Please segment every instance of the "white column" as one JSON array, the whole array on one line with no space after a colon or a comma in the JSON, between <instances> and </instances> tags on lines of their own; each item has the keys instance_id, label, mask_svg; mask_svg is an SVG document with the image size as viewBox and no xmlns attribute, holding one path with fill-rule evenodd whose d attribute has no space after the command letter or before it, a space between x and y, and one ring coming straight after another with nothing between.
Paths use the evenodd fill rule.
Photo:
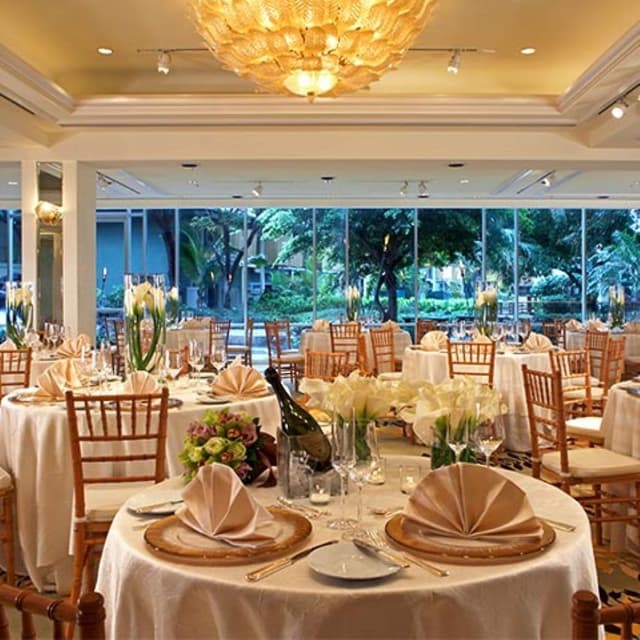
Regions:
<instances>
[{"instance_id":1,"label":"white column","mask_svg":"<svg viewBox=\"0 0 640 640\"><path fill-rule=\"evenodd\" d=\"M63 308L64 324L70 327L73 335L85 332L94 342L96 330L96 291L97 287L96 272L96 224L95 169L89 165L75 161L64 161L63 166Z\"/></svg>"},{"instance_id":2,"label":"white column","mask_svg":"<svg viewBox=\"0 0 640 640\"><path fill-rule=\"evenodd\" d=\"M21 161L21 168L21 280L37 284L37 226L35 212L35 206L38 200L38 169L36 161ZM35 304L34 317L34 327L39 327L39 313L38 304ZM39 294L36 290L36 299Z\"/></svg>"}]
</instances>

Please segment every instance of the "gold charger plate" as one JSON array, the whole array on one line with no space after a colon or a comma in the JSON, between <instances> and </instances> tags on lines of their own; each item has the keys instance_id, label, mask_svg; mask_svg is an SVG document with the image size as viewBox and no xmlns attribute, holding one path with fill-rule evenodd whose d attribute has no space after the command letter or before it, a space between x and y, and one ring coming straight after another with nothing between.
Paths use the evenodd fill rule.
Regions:
<instances>
[{"instance_id":1,"label":"gold charger plate","mask_svg":"<svg viewBox=\"0 0 640 640\"><path fill-rule=\"evenodd\" d=\"M280 527L279 533L275 539L255 547L235 547L224 542L211 539L197 532L186 525L175 515L169 516L151 524L145 530L144 539L150 549L155 555L170 561L202 565L227 564L249 562L288 551L309 536L312 530L311 522L302 515L293 511L276 507L266 507Z\"/></svg>"},{"instance_id":2,"label":"gold charger plate","mask_svg":"<svg viewBox=\"0 0 640 640\"><path fill-rule=\"evenodd\" d=\"M42 395L37 395L35 391L23 391L15 394L16 395L9 396L9 400L18 404L33 405L45 405L49 406L58 405L65 405L65 398L59 398L49 397Z\"/></svg>"},{"instance_id":3,"label":"gold charger plate","mask_svg":"<svg viewBox=\"0 0 640 640\"><path fill-rule=\"evenodd\" d=\"M556 534L553 528L544 521L540 521L543 531L541 539L537 541L530 541L507 543L494 543L483 541L465 541L434 535L425 535L420 532L420 526L413 523L404 523L405 517L401 514L397 514L386 523L385 530L387 535L395 544L413 551L417 551L430 557L445 562L474 565L481 564L493 564L508 563L526 559L537 553L543 552L555 541Z\"/></svg>"}]
</instances>

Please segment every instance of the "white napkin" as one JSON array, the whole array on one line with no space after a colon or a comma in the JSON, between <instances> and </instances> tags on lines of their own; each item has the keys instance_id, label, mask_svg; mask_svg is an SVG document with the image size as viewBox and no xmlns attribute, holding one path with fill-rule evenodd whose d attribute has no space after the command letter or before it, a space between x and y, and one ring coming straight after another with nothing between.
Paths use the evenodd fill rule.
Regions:
<instances>
[{"instance_id":1,"label":"white napkin","mask_svg":"<svg viewBox=\"0 0 640 640\"><path fill-rule=\"evenodd\" d=\"M191 320L186 320L182 323L181 328L188 329L204 329L208 328L210 323L208 319L189 319Z\"/></svg>"},{"instance_id":2,"label":"white napkin","mask_svg":"<svg viewBox=\"0 0 640 640\"><path fill-rule=\"evenodd\" d=\"M37 382L38 389L35 395L50 398L60 399L63 398L66 390L77 388L83 386L82 376L78 367L74 360L70 359L63 359L53 364L49 367L38 377Z\"/></svg>"},{"instance_id":3,"label":"white napkin","mask_svg":"<svg viewBox=\"0 0 640 640\"><path fill-rule=\"evenodd\" d=\"M481 333L476 329L473 333L471 337L471 341L473 342L482 343L489 343L491 342L491 338Z\"/></svg>"},{"instance_id":4,"label":"white napkin","mask_svg":"<svg viewBox=\"0 0 640 640\"><path fill-rule=\"evenodd\" d=\"M526 495L519 487L498 472L481 465L459 463L437 469L426 475L413 492L402 514L410 526L414 523L431 534L450 537L500 542L515 542L540 539L544 530L536 518Z\"/></svg>"},{"instance_id":5,"label":"white napkin","mask_svg":"<svg viewBox=\"0 0 640 640\"><path fill-rule=\"evenodd\" d=\"M12 340L8 339L5 340L5 341L0 344L0 350L16 350L17 348L15 344Z\"/></svg>"},{"instance_id":6,"label":"white napkin","mask_svg":"<svg viewBox=\"0 0 640 640\"><path fill-rule=\"evenodd\" d=\"M330 326L330 322L325 319L318 319L313 322L312 329L313 331L324 332L329 331Z\"/></svg>"},{"instance_id":7,"label":"white napkin","mask_svg":"<svg viewBox=\"0 0 640 640\"><path fill-rule=\"evenodd\" d=\"M446 349L448 340L446 333L442 331L436 330L427 332L422 338L420 343L422 350L433 351L438 351Z\"/></svg>"},{"instance_id":8,"label":"white napkin","mask_svg":"<svg viewBox=\"0 0 640 640\"><path fill-rule=\"evenodd\" d=\"M66 358L80 358L82 355L84 347L85 352L88 352L91 347L90 338L84 334L79 334L75 339L65 339L56 352L58 356Z\"/></svg>"},{"instance_id":9,"label":"white napkin","mask_svg":"<svg viewBox=\"0 0 640 640\"><path fill-rule=\"evenodd\" d=\"M580 331L582 328L582 323L576 319L572 319L574 318L568 320L565 324L565 328L570 331Z\"/></svg>"},{"instance_id":10,"label":"white napkin","mask_svg":"<svg viewBox=\"0 0 640 640\"><path fill-rule=\"evenodd\" d=\"M531 353L538 353L547 352L553 349L553 345L550 339L544 335L532 332L522 346L522 350Z\"/></svg>"},{"instance_id":11,"label":"white napkin","mask_svg":"<svg viewBox=\"0 0 640 640\"><path fill-rule=\"evenodd\" d=\"M215 395L231 395L235 397L258 397L266 394L268 390L264 379L259 372L251 367L242 365L238 358L233 363L219 374L212 385L211 390Z\"/></svg>"},{"instance_id":12,"label":"white napkin","mask_svg":"<svg viewBox=\"0 0 640 640\"><path fill-rule=\"evenodd\" d=\"M606 323L598 319L587 320L586 329L589 331L608 331L608 327Z\"/></svg>"},{"instance_id":13,"label":"white napkin","mask_svg":"<svg viewBox=\"0 0 640 640\"><path fill-rule=\"evenodd\" d=\"M161 388L154 376L145 371L137 371L130 373L122 387L122 392L126 394L154 394L159 392Z\"/></svg>"},{"instance_id":14,"label":"white napkin","mask_svg":"<svg viewBox=\"0 0 640 640\"><path fill-rule=\"evenodd\" d=\"M279 528L271 514L254 500L233 469L225 465L214 463L200 467L197 475L182 491L184 504L176 513L177 517L189 527L210 538L223 541L235 546L247 546L252 547L273 539L277 536Z\"/></svg>"},{"instance_id":15,"label":"white napkin","mask_svg":"<svg viewBox=\"0 0 640 640\"><path fill-rule=\"evenodd\" d=\"M383 323L382 323L381 327L387 329L387 328L391 328L394 333L399 332L402 330L399 324L393 320L389 320Z\"/></svg>"}]
</instances>

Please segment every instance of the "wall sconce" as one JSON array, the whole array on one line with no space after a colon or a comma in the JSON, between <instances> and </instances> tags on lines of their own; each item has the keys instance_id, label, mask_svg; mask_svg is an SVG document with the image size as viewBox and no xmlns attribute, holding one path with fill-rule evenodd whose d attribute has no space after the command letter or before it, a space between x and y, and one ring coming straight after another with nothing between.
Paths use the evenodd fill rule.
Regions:
<instances>
[{"instance_id":1,"label":"wall sconce","mask_svg":"<svg viewBox=\"0 0 640 640\"><path fill-rule=\"evenodd\" d=\"M53 225L59 224L62 220L62 208L48 201L39 201L35 207L35 213L38 219L44 224Z\"/></svg>"}]
</instances>

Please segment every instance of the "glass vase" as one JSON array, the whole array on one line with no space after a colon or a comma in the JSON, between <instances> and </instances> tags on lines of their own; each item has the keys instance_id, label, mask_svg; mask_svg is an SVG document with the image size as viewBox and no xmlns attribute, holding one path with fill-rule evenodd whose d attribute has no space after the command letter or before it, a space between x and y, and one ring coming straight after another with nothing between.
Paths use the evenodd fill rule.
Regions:
<instances>
[{"instance_id":1,"label":"glass vase","mask_svg":"<svg viewBox=\"0 0 640 640\"><path fill-rule=\"evenodd\" d=\"M620 329L624 328L625 318L625 293L623 285L614 285L609 288L609 307L610 325L611 329Z\"/></svg>"},{"instance_id":2,"label":"glass vase","mask_svg":"<svg viewBox=\"0 0 640 640\"><path fill-rule=\"evenodd\" d=\"M33 324L33 314L34 292L33 282L6 282L6 328L7 338L11 340L18 349L25 348L27 335L31 329Z\"/></svg>"},{"instance_id":3,"label":"glass vase","mask_svg":"<svg viewBox=\"0 0 640 640\"><path fill-rule=\"evenodd\" d=\"M496 285L481 281L476 285L476 293L474 309L475 313L475 324L479 333L486 336L491 337L497 322L498 312L498 293Z\"/></svg>"},{"instance_id":4,"label":"glass vase","mask_svg":"<svg viewBox=\"0 0 640 640\"><path fill-rule=\"evenodd\" d=\"M143 275L139 274L124 274L124 307L126 328L127 353L129 366L132 371L143 371L152 372L158 364L163 352L166 341L166 299L164 274Z\"/></svg>"}]
</instances>

